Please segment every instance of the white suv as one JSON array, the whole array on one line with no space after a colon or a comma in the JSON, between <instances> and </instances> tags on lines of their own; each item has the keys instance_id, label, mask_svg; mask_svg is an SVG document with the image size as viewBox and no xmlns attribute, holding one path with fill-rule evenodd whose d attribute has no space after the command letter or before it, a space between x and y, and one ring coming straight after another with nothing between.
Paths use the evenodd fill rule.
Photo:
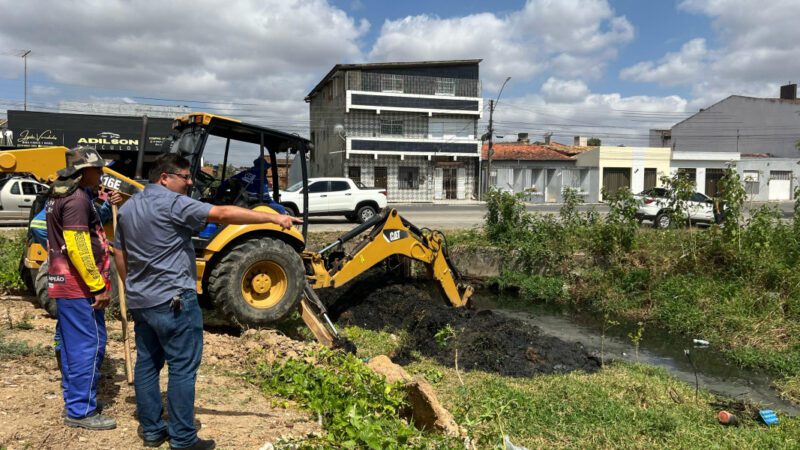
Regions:
<instances>
[{"instance_id":1,"label":"white suv","mask_svg":"<svg viewBox=\"0 0 800 450\"><path fill-rule=\"evenodd\" d=\"M383 189L372 189L356 183L348 178L309 178L308 183L308 194L309 216L336 215L344 215L348 220L361 223L367 221L387 205L387 191ZM280 202L286 209L288 214L296 216L301 215L303 202L302 182L298 182L280 193Z\"/></svg>"},{"instance_id":2,"label":"white suv","mask_svg":"<svg viewBox=\"0 0 800 450\"><path fill-rule=\"evenodd\" d=\"M639 221L648 220L653 222L654 227L664 229L669 227L671 223L668 206L669 206L669 190L659 187L645 190L634 196L640 201L640 205L636 212L636 216ZM713 200L704 194L697 192L693 192L690 200L686 202L686 208L691 223L704 223L709 224L714 223Z\"/></svg>"}]
</instances>

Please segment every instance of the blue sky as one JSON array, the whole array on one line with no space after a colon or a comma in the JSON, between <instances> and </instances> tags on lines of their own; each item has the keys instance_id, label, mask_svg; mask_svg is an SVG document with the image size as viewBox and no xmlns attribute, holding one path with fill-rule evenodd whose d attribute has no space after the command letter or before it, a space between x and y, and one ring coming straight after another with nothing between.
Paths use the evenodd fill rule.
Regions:
<instances>
[{"instance_id":1,"label":"blue sky","mask_svg":"<svg viewBox=\"0 0 800 450\"><path fill-rule=\"evenodd\" d=\"M646 1L640 0L619 0L609 2L616 13L624 16L636 26L636 38L620 48L618 57L609 67L607 76L590 84L591 89L603 92L622 92L628 95L689 95L688 88L663 88L655 84L627 83L615 76L622 68L671 52L678 51L683 43L693 38L702 37L711 40L715 37L711 29L711 21L708 17L679 10L675 2L663 0ZM365 48L371 47L380 33L380 25L386 20L399 20L405 17L424 13L446 18L451 18L490 11L498 15L512 15L523 6L525 1L515 0L481 1L477 0L465 1L441 0L436 2L413 0L399 2L389 1L336 0L331 2L354 17L367 20L373 25L364 37L363 44ZM511 83L504 92L514 95L521 95L531 88L529 83Z\"/></svg>"},{"instance_id":2,"label":"blue sky","mask_svg":"<svg viewBox=\"0 0 800 450\"><path fill-rule=\"evenodd\" d=\"M121 1L81 2L0 0L5 25L0 30L0 111L22 108L22 61L15 52L30 48L28 86L29 110L56 110L61 100L97 103L141 103L186 105L308 135L308 106L302 101L305 94L335 63L356 62L482 58L481 72L484 98L494 98L504 78L511 75L495 117L504 134L553 132L564 141L574 134L595 134L608 143L641 144L650 127L666 127L711 104L733 94L775 97L780 84L797 80L800 69L800 29L795 22L800 13L800 2L793 0L754 1L750 0L503 0L497 1L241 0L223 6L211 0L177 0L166 3Z\"/></svg>"}]
</instances>

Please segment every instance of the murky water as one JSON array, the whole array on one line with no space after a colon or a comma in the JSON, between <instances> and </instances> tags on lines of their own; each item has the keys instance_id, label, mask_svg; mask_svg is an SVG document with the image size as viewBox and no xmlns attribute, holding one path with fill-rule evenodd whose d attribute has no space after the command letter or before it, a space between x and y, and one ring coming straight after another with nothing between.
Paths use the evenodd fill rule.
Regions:
<instances>
[{"instance_id":1,"label":"murky water","mask_svg":"<svg viewBox=\"0 0 800 450\"><path fill-rule=\"evenodd\" d=\"M699 387L720 395L738 400L747 400L794 416L800 414L800 408L778 397L777 392L770 386L771 380L765 374L741 368L725 360L722 354L715 350L714 343L705 348L696 346L691 340L702 336L683 337L671 335L661 330L646 327L639 345L638 362L664 367L672 376L695 386L695 373L692 362L697 370L696 374ZM569 341L578 342L600 354L602 327L602 320L542 306L524 303L512 295L498 294L489 290L480 290L472 297L475 309L491 309L497 314L509 316L538 327L545 333ZM637 362L636 350L627 334L637 331L637 323L621 323L606 330L604 349L605 359ZM687 348L690 352L691 362L684 353Z\"/></svg>"}]
</instances>

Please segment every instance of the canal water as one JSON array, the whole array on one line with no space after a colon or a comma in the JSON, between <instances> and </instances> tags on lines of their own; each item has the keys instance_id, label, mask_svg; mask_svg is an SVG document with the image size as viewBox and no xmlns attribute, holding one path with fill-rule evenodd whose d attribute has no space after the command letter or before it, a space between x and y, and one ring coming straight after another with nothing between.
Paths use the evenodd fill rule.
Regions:
<instances>
[{"instance_id":1,"label":"canal water","mask_svg":"<svg viewBox=\"0 0 800 450\"><path fill-rule=\"evenodd\" d=\"M762 373L738 367L725 359L712 341L708 346L694 344L693 339L703 339L703 336L676 336L646 325L638 349L638 362L661 367L677 378L693 386L697 383L701 389L705 389L721 396L747 401L794 416L800 414L800 408L780 398L771 385L771 378ZM511 294L497 293L487 289L482 289L472 297L475 310L490 309L496 314L516 319L541 329L543 333L571 342L578 342L600 355L602 335L602 320L584 315L543 305L532 305ZM637 332L638 324L621 322L605 330L604 354L606 361L619 360L637 363L636 350L628 334ZM685 350L689 351L691 360L685 355Z\"/></svg>"}]
</instances>

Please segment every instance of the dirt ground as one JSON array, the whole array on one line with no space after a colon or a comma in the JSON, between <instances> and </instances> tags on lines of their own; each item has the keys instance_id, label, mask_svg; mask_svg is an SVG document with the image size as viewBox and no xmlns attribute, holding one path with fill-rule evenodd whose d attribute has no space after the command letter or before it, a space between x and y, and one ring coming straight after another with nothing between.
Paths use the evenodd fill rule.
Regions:
<instances>
[{"instance_id":1,"label":"dirt ground","mask_svg":"<svg viewBox=\"0 0 800 450\"><path fill-rule=\"evenodd\" d=\"M331 305L332 314L340 325L354 325L373 330L407 330L409 339L395 355L390 355L396 363L405 364L411 361L415 351L436 359L438 363L453 367L456 348L459 355L459 367L466 370L480 370L510 376L529 376L578 370L592 372L599 369L601 363L580 344L566 342L554 337L542 334L538 328L525 325L516 320L498 316L487 310L481 311L453 308L445 304L436 291L436 286L429 282L394 282L381 273L374 273L371 277L362 279L350 288L327 292L324 300ZM436 334L448 325L454 330L446 346L437 343Z\"/></svg>"},{"instance_id":2,"label":"dirt ground","mask_svg":"<svg viewBox=\"0 0 800 450\"><path fill-rule=\"evenodd\" d=\"M63 402L60 390L60 375L53 356L52 341L55 320L26 301L0 298L0 332L6 342L24 341L33 346L43 346L39 354L20 357L0 356L0 448L15 449L127 449L142 448L138 436L133 387L126 383L120 322L112 321L107 322L109 334L105 364L100 384L99 398L109 403L105 412L117 420L117 429L107 431L90 431L65 427L62 418ZM266 360L300 353L305 345L272 331L249 332L240 337L206 331L204 338L204 357L198 377L196 399L196 420L201 424L200 437L216 439L219 448L258 449L282 437L301 437L320 430L316 420L282 399L271 399L243 380L241 374L249 352L264 349ZM162 390L166 385L166 367L162 373ZM33 329L21 329L20 324L28 322Z\"/></svg>"}]
</instances>

